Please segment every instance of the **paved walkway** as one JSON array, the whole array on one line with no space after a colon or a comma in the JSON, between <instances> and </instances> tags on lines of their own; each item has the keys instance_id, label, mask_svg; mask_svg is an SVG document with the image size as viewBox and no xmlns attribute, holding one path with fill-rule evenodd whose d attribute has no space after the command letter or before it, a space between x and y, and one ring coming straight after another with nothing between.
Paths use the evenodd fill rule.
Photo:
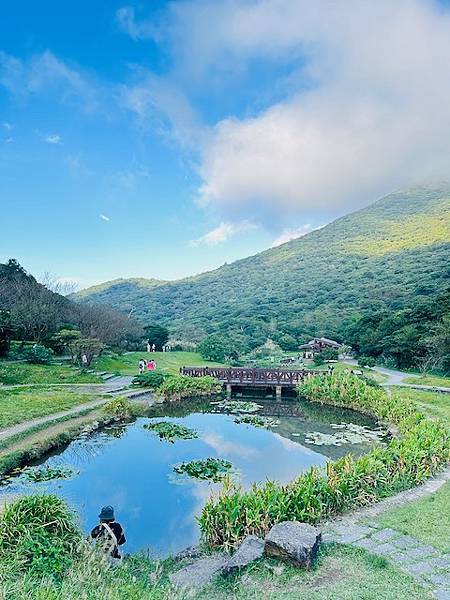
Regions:
<instances>
[{"instance_id":1,"label":"paved walkway","mask_svg":"<svg viewBox=\"0 0 450 600\"><path fill-rule=\"evenodd\" d=\"M444 553L431 545L424 544L417 539L394 529L381 527L372 517L396 506L401 506L409 502L433 493L448 481L450 481L450 467L446 471L422 485L387 499L384 501L341 518L327 524L323 528L324 533L323 538L325 542L333 542L352 545L366 550L371 553L385 558L397 567L410 575L425 588L431 592L433 596L439 600L450 600L450 553Z\"/></svg>"},{"instance_id":2,"label":"paved walkway","mask_svg":"<svg viewBox=\"0 0 450 600\"><path fill-rule=\"evenodd\" d=\"M450 393L450 387L424 385L412 383L403 383L404 378L420 378L420 375L400 371L398 370L375 366L372 370L388 377L387 381L379 384L383 386L395 386L408 387L421 390L434 391L438 391ZM341 362L357 367L358 365L357 361L353 359L346 359Z\"/></svg>"}]
</instances>

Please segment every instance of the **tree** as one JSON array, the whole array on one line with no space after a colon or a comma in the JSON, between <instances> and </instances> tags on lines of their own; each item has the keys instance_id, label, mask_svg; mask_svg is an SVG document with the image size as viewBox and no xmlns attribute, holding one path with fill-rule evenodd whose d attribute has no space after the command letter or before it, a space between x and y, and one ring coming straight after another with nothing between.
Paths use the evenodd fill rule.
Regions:
<instances>
[{"instance_id":1,"label":"tree","mask_svg":"<svg viewBox=\"0 0 450 600\"><path fill-rule=\"evenodd\" d=\"M72 361L74 359L75 349L75 342L81 338L81 333L79 330L72 328L68 328L66 327L62 328L49 339L47 344L54 350L56 354L62 354L66 349L70 353Z\"/></svg>"},{"instance_id":2,"label":"tree","mask_svg":"<svg viewBox=\"0 0 450 600\"><path fill-rule=\"evenodd\" d=\"M374 357L360 356L358 359L358 365L362 367L367 367L372 368L374 367L376 363Z\"/></svg>"},{"instance_id":3,"label":"tree","mask_svg":"<svg viewBox=\"0 0 450 600\"><path fill-rule=\"evenodd\" d=\"M331 348L324 348L326 349L322 350L320 354L324 361L333 360L338 360L339 354L338 355L338 350Z\"/></svg>"},{"instance_id":4,"label":"tree","mask_svg":"<svg viewBox=\"0 0 450 600\"><path fill-rule=\"evenodd\" d=\"M168 329L160 325L154 324L156 325L149 325L144 327L144 331L150 344L155 344L156 349L160 351L167 342L169 338L169 333Z\"/></svg>"},{"instance_id":5,"label":"tree","mask_svg":"<svg viewBox=\"0 0 450 600\"><path fill-rule=\"evenodd\" d=\"M206 359L219 362L223 362L228 354L229 349L227 345L226 340L219 334L212 334L203 339L198 346L197 349L201 356Z\"/></svg>"},{"instance_id":6,"label":"tree","mask_svg":"<svg viewBox=\"0 0 450 600\"><path fill-rule=\"evenodd\" d=\"M0 309L0 357L6 356L9 350L11 338L12 338L13 330L10 323L10 315L9 311Z\"/></svg>"},{"instance_id":7,"label":"tree","mask_svg":"<svg viewBox=\"0 0 450 600\"><path fill-rule=\"evenodd\" d=\"M96 356L100 355L105 346L101 341L95 338L81 338L73 342L76 360L80 366L85 367L89 367Z\"/></svg>"}]
</instances>

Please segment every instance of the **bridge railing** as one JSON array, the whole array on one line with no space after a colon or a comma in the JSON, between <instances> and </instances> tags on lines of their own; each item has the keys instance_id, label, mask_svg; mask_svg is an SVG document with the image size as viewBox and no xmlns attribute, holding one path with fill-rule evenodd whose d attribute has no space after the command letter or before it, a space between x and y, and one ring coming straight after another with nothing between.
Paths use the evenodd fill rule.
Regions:
<instances>
[{"instance_id":1,"label":"bridge railing","mask_svg":"<svg viewBox=\"0 0 450 600\"><path fill-rule=\"evenodd\" d=\"M317 372L308 370L280 369L229 367L182 367L180 370L181 374L192 377L210 376L215 378L224 383L230 384L263 385L269 385L294 386L298 384L305 378L317 374Z\"/></svg>"}]
</instances>

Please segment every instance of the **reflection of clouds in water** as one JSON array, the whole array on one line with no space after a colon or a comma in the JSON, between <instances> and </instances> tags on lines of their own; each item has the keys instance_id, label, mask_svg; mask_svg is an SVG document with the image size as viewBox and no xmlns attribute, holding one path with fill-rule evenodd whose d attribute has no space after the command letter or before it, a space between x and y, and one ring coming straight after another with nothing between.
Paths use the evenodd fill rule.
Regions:
<instances>
[{"instance_id":1,"label":"reflection of clouds in water","mask_svg":"<svg viewBox=\"0 0 450 600\"><path fill-rule=\"evenodd\" d=\"M290 452L294 451L295 452L303 454L307 454L313 456L321 456L320 454L314 451L309 448L304 446L297 442L291 440L282 436L277 433L273 432L273 436L277 439L284 449Z\"/></svg>"},{"instance_id":2,"label":"reflection of clouds in water","mask_svg":"<svg viewBox=\"0 0 450 600\"><path fill-rule=\"evenodd\" d=\"M243 459L254 458L258 457L260 453L257 449L235 442L225 439L222 435L211 432L202 435L201 439L208 445L214 449L221 456L226 456L231 457L236 456Z\"/></svg>"}]
</instances>

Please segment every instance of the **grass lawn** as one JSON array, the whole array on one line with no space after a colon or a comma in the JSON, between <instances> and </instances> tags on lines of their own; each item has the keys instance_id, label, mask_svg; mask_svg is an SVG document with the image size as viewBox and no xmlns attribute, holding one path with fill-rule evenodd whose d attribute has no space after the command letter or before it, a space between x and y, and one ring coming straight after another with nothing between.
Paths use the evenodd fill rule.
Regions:
<instances>
[{"instance_id":1,"label":"grass lawn","mask_svg":"<svg viewBox=\"0 0 450 600\"><path fill-rule=\"evenodd\" d=\"M218 579L215 584L195 597L204 600L211 598L222 600L230 598L238 600L264 599L279 600L395 600L432 598L408 576L394 569L385 559L372 556L361 550L345 547L325 547L321 554L318 566L310 572L287 566L281 575L274 574L270 567L281 564L266 559L252 566L241 576L230 580Z\"/></svg>"},{"instance_id":2,"label":"grass lawn","mask_svg":"<svg viewBox=\"0 0 450 600\"><path fill-rule=\"evenodd\" d=\"M450 387L450 377L447 377L429 374L425 374L418 377L408 377L403 380L403 383L407 383L419 385L425 385L443 387Z\"/></svg>"},{"instance_id":3,"label":"grass lawn","mask_svg":"<svg viewBox=\"0 0 450 600\"><path fill-rule=\"evenodd\" d=\"M446 393L426 391L412 389L397 387L392 387L392 393L396 396L408 399L416 403L420 410L432 417L439 417L450 424L450 395Z\"/></svg>"},{"instance_id":4,"label":"grass lawn","mask_svg":"<svg viewBox=\"0 0 450 600\"><path fill-rule=\"evenodd\" d=\"M93 374L83 373L74 367L67 365L52 364L48 365L37 365L16 361L18 362L4 360L0 362L0 382L6 385L25 384L42 384L65 383L96 383L102 380Z\"/></svg>"},{"instance_id":5,"label":"grass lawn","mask_svg":"<svg viewBox=\"0 0 450 600\"><path fill-rule=\"evenodd\" d=\"M353 370L357 370L361 371L368 377L372 378L378 383L383 383L388 380L387 376L381 373L379 373L371 369L363 368L356 366L349 365L348 363L338 361L335 363L331 363L334 367L335 372L340 372ZM325 371L326 372L328 368L328 364L322 365L317 367L313 364L308 366L308 368L315 370Z\"/></svg>"},{"instance_id":6,"label":"grass lawn","mask_svg":"<svg viewBox=\"0 0 450 600\"><path fill-rule=\"evenodd\" d=\"M155 359L157 370L177 374L181 366L225 366L219 363L208 361L201 357L198 353L190 352L169 352L165 353L161 352L150 353L142 352L132 352L121 355L106 355L102 356L93 363L92 367L99 371L105 371L122 375L136 375L138 372L138 362L140 358Z\"/></svg>"},{"instance_id":7,"label":"grass lawn","mask_svg":"<svg viewBox=\"0 0 450 600\"><path fill-rule=\"evenodd\" d=\"M416 538L425 544L429 544L445 552L450 552L450 520L448 517L448 513L450 505L450 483L446 483L442 488L432 495L385 513L376 520L385 527L391 527Z\"/></svg>"},{"instance_id":8,"label":"grass lawn","mask_svg":"<svg viewBox=\"0 0 450 600\"><path fill-rule=\"evenodd\" d=\"M4 390L0 392L0 429L4 428L29 420L69 409L77 405L91 401L96 397L92 394L70 391L57 387L53 388L49 387L24 387L11 390Z\"/></svg>"}]
</instances>

